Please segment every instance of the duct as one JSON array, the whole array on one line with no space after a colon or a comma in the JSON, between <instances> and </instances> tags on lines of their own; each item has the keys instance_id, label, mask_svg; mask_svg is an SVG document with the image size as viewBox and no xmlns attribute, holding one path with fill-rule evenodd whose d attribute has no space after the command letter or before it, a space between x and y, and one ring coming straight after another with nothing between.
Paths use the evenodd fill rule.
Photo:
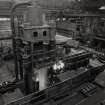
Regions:
<instances>
[{"instance_id":1,"label":"duct","mask_svg":"<svg viewBox=\"0 0 105 105\"><path fill-rule=\"evenodd\" d=\"M32 26L42 26L43 23L45 23L45 17L43 16L43 12L41 8L37 6L30 6L27 8L24 18L25 16L25 22L31 23L29 24Z\"/></svg>"}]
</instances>

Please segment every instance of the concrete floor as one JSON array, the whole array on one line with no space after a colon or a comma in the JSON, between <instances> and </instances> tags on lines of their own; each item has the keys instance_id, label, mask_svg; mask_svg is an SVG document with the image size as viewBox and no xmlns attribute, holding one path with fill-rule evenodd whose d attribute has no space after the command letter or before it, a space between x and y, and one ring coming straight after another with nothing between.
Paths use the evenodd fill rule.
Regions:
<instances>
[{"instance_id":1,"label":"concrete floor","mask_svg":"<svg viewBox=\"0 0 105 105\"><path fill-rule=\"evenodd\" d=\"M0 67L0 83L4 82L5 81L13 81L15 79L14 70L14 66L13 61L9 61L7 62L3 62Z\"/></svg>"},{"instance_id":2,"label":"concrete floor","mask_svg":"<svg viewBox=\"0 0 105 105\"><path fill-rule=\"evenodd\" d=\"M14 65L13 61L9 61L7 62L3 62L1 66L0 67L0 83L4 82L5 81L14 81L15 77L14 69ZM21 89L15 89L14 91L5 93L6 94L0 94L0 105L6 105L6 104L11 102L12 101L20 98L24 96L23 95L20 90Z\"/></svg>"}]
</instances>

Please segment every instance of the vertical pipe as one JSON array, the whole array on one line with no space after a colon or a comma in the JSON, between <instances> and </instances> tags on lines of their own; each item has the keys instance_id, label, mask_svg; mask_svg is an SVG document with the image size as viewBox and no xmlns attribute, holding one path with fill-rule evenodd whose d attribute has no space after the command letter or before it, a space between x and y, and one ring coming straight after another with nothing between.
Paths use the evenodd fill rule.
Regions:
<instances>
[{"instance_id":1,"label":"vertical pipe","mask_svg":"<svg viewBox=\"0 0 105 105\"><path fill-rule=\"evenodd\" d=\"M25 83L25 90L26 94L30 94L30 93L34 92L34 83L32 79L32 62L30 62L27 66L26 68L25 66L25 77L24 75L25 79L24 77Z\"/></svg>"},{"instance_id":2,"label":"vertical pipe","mask_svg":"<svg viewBox=\"0 0 105 105\"><path fill-rule=\"evenodd\" d=\"M13 7L11 10L11 23L12 37L13 37L12 42L13 51L14 55L14 58L15 62L14 60L15 66L15 67L16 80L19 80L18 73L18 64L17 60L16 47L16 42L15 38L16 34L15 33L15 28L14 17L14 13L16 9L17 8L19 8L17 7L24 5L22 6L27 5L25 6L31 5L31 2L27 2L25 3L21 3L17 4L14 6Z\"/></svg>"},{"instance_id":3,"label":"vertical pipe","mask_svg":"<svg viewBox=\"0 0 105 105\"><path fill-rule=\"evenodd\" d=\"M48 77L47 74L47 67L43 68L42 68L38 71L39 73L39 90L43 90L47 88L47 80L48 82L47 77Z\"/></svg>"},{"instance_id":4,"label":"vertical pipe","mask_svg":"<svg viewBox=\"0 0 105 105\"><path fill-rule=\"evenodd\" d=\"M11 23L12 35L13 36L12 40L12 44L14 56L15 68L16 81L17 80L19 80L18 73L18 64L17 59L16 48L16 44L15 35L15 31L14 27L15 29L14 22L14 16L12 14L11 19Z\"/></svg>"},{"instance_id":5,"label":"vertical pipe","mask_svg":"<svg viewBox=\"0 0 105 105\"><path fill-rule=\"evenodd\" d=\"M23 64L22 55L18 55L20 56L19 59L19 64L20 76L21 81L23 78Z\"/></svg>"},{"instance_id":6,"label":"vertical pipe","mask_svg":"<svg viewBox=\"0 0 105 105\"><path fill-rule=\"evenodd\" d=\"M29 43L28 47L27 45L27 51L28 55L27 53L28 58L27 56L25 60L26 60L26 63L24 67L25 71L24 82L25 80L25 86L26 94L29 94L35 91L35 88L33 78L33 66L32 57L32 53L33 49L32 51L33 46L32 48L32 43Z\"/></svg>"}]
</instances>

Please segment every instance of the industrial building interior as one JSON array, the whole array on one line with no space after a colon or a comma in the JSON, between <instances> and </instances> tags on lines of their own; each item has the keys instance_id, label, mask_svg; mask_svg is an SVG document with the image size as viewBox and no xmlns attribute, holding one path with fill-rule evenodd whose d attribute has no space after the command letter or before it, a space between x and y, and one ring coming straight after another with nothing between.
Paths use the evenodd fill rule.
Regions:
<instances>
[{"instance_id":1,"label":"industrial building interior","mask_svg":"<svg viewBox=\"0 0 105 105\"><path fill-rule=\"evenodd\" d=\"M0 105L105 105L105 42L105 0L0 0Z\"/></svg>"}]
</instances>

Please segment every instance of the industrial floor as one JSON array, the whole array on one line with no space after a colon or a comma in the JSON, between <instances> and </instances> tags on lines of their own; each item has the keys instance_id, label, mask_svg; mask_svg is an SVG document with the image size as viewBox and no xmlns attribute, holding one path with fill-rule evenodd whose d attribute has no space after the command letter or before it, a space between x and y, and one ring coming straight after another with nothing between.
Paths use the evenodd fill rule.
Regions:
<instances>
[{"instance_id":1,"label":"industrial floor","mask_svg":"<svg viewBox=\"0 0 105 105\"><path fill-rule=\"evenodd\" d=\"M104 103L104 104L102 104L103 105L105 105L105 96L105 90L103 89L104 90L99 90L93 95L89 97L85 97L85 99L83 95L79 93L75 93L73 97L71 97L71 95L67 97L66 97L61 100L57 102L53 100L51 100L47 103L42 104L44 105L102 105L101 104L99 103Z\"/></svg>"},{"instance_id":2,"label":"industrial floor","mask_svg":"<svg viewBox=\"0 0 105 105\"><path fill-rule=\"evenodd\" d=\"M11 81L11 82L15 80L14 65L13 61L5 61L7 62L2 62L2 63L0 67L0 83L2 83L6 81ZM21 98L23 95L19 89L15 89L14 91L3 94L0 94L0 105L4 105L11 102L11 101Z\"/></svg>"},{"instance_id":3,"label":"industrial floor","mask_svg":"<svg viewBox=\"0 0 105 105\"><path fill-rule=\"evenodd\" d=\"M2 62L2 63L0 67L0 83L4 82L5 81L13 81L15 79L14 70L14 66L13 61L5 61L7 62Z\"/></svg>"},{"instance_id":4,"label":"industrial floor","mask_svg":"<svg viewBox=\"0 0 105 105\"><path fill-rule=\"evenodd\" d=\"M5 81L13 81L15 78L14 70L14 66L13 61L9 61L7 62L3 62L0 68L0 83L4 82ZM52 100L47 103L43 104L44 105L58 105L57 103L61 103L59 105L76 105L73 103L77 103L79 102L84 98L83 95L75 93L72 93L72 95L70 91L70 94L66 97L56 102L57 101ZM24 96L23 95L20 90L21 89L15 89L14 91L3 94L0 94L0 105L4 105L11 102L11 101L15 101L15 100L20 98ZM92 61L94 60L90 60L90 64L95 67L102 65L99 61L96 60Z\"/></svg>"}]
</instances>

